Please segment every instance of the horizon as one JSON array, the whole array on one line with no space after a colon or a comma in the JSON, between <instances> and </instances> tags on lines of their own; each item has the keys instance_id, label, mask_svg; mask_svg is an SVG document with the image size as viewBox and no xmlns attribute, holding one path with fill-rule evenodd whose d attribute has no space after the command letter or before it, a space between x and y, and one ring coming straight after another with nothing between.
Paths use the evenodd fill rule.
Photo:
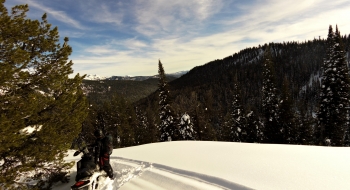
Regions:
<instances>
[{"instance_id":1,"label":"horizon","mask_svg":"<svg viewBox=\"0 0 350 190\"><path fill-rule=\"evenodd\" d=\"M186 71L214 60L224 58L240 51L248 47L256 47L270 42L279 43L290 41L302 41L321 38L326 39L329 25L337 25L342 35L350 33L350 21L348 17L350 10L350 4L343 0L328 1L324 0L318 1L288 0L290 1L262 0L243 1L215 0L192 1L182 0L171 2L159 0L151 1L103 1L75 2L67 0L54 0L50 1L30 0L9 0L4 3L8 10L15 5L22 4L28 4L30 9L27 14L27 18L40 20L43 14L47 13L49 23L58 27L61 44L66 36L70 39L69 44L73 49L73 54L69 57L73 62L74 74L97 74L102 77L131 75L132 76L147 76L157 74L158 62L160 58L166 73Z\"/></svg>"},{"instance_id":2,"label":"horizon","mask_svg":"<svg viewBox=\"0 0 350 190\"><path fill-rule=\"evenodd\" d=\"M136 76L130 75L125 75L121 76L117 75L105 76L101 76L98 74L86 74L86 77L83 79L87 79L85 78L89 76L95 77L98 77L98 79L103 79L108 78L106 79L113 77L131 77L129 78L138 77L151 77L158 76L158 72L157 74L149 75L140 75ZM166 75L170 75L174 76L177 75L181 75L181 76L185 74L190 71L177 71L179 72L169 73L165 73ZM90 79L91 80L96 79L94 78Z\"/></svg>"}]
</instances>

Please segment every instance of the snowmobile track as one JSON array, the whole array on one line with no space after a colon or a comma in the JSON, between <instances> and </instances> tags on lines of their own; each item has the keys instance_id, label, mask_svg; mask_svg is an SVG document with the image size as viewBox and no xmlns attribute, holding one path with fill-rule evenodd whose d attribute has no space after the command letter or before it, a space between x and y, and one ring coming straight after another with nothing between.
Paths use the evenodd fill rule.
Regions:
<instances>
[{"instance_id":1,"label":"snowmobile track","mask_svg":"<svg viewBox=\"0 0 350 190\"><path fill-rule=\"evenodd\" d=\"M178 189L201 189L199 184L197 187L186 183L186 180L195 180L198 184L202 183L206 186L210 186L214 189L224 189L245 190L252 189L247 187L237 184L221 178L206 175L198 173L175 168L155 163L151 163L147 162L119 157L111 157L111 160L117 165L113 165L114 170L119 172L117 174L118 181L123 184L118 184L118 188L123 189L137 189L139 185L135 180L141 181L143 185L147 183L149 188L166 189L170 186L174 188L174 183ZM130 167L134 169L123 169L117 167ZM127 186L131 186L128 188L123 188L124 183ZM141 189L146 187L142 186L144 187L139 187ZM132 181L129 180L136 178ZM159 183L160 180L163 183Z\"/></svg>"}]
</instances>

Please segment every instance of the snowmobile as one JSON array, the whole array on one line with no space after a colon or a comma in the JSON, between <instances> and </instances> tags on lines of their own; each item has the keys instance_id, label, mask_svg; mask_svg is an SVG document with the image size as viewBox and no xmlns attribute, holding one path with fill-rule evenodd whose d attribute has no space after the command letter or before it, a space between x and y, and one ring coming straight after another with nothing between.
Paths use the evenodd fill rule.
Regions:
<instances>
[{"instance_id":1,"label":"snowmobile","mask_svg":"<svg viewBox=\"0 0 350 190\"><path fill-rule=\"evenodd\" d=\"M100 171L98 166L95 162L94 155L94 147L92 146L88 146L86 147L85 147L81 150L76 151L73 156L77 156L81 153L83 153L82 157L80 158L82 159L77 162L77 173L75 179L76 183L72 186L71 185L71 190L94 190L98 189L99 183L102 179L106 178L107 174L103 171Z\"/></svg>"}]
</instances>

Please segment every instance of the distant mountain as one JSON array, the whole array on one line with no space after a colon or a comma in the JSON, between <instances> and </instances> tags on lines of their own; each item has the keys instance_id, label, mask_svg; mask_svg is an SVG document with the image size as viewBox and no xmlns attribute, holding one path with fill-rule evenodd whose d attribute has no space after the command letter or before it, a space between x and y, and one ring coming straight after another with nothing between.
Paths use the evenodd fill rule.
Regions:
<instances>
[{"instance_id":1,"label":"distant mountain","mask_svg":"<svg viewBox=\"0 0 350 190\"><path fill-rule=\"evenodd\" d=\"M93 74L95 75L90 74L86 75L87 76L83 79L86 80L106 80L106 77L100 77L99 75Z\"/></svg>"},{"instance_id":2,"label":"distant mountain","mask_svg":"<svg viewBox=\"0 0 350 190\"><path fill-rule=\"evenodd\" d=\"M158 78L158 75L148 76L127 76L129 75L124 76L120 76L102 77L98 76L100 75L94 74L89 74L83 79L88 80L121 80L138 81L143 81L145 80L154 78ZM187 73L189 71L179 71L179 72L167 74L166 75L170 77L168 78L178 78Z\"/></svg>"},{"instance_id":3,"label":"distant mountain","mask_svg":"<svg viewBox=\"0 0 350 190\"><path fill-rule=\"evenodd\" d=\"M89 100L94 99L95 102L102 102L105 100L110 99L113 95L117 94L132 102L134 102L146 97L157 90L158 86L158 76L144 76L132 77L128 76L120 77L115 76L114 78L110 77L111 78L102 78L95 75L89 75L88 79L83 80L83 90L86 95L87 93ZM167 79L169 82L174 80L180 75L167 75Z\"/></svg>"},{"instance_id":4,"label":"distant mountain","mask_svg":"<svg viewBox=\"0 0 350 190\"><path fill-rule=\"evenodd\" d=\"M155 76L113 76L106 79L109 80L122 80L137 81L142 81L152 78L157 78L156 74Z\"/></svg>"},{"instance_id":5,"label":"distant mountain","mask_svg":"<svg viewBox=\"0 0 350 190\"><path fill-rule=\"evenodd\" d=\"M183 75L189 72L187 71L179 71L179 72L167 74L166 75L172 76L178 78L179 78Z\"/></svg>"}]
</instances>

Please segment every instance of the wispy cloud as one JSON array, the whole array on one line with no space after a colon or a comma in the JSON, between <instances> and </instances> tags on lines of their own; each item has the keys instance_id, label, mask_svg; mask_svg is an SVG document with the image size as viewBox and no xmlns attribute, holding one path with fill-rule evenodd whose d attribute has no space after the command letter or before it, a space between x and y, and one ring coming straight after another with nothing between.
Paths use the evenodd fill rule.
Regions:
<instances>
[{"instance_id":1,"label":"wispy cloud","mask_svg":"<svg viewBox=\"0 0 350 190\"><path fill-rule=\"evenodd\" d=\"M86 29L80 22L72 18L72 16L68 15L66 12L53 9L53 8L45 6L37 1L29 0L27 2L31 8L32 7L33 7L43 11L44 12L46 12L51 18L51 16L57 20L68 25L78 29Z\"/></svg>"},{"instance_id":2,"label":"wispy cloud","mask_svg":"<svg viewBox=\"0 0 350 190\"><path fill-rule=\"evenodd\" d=\"M247 1L235 0L178 0L174 1L162 0L130 0L126 1L118 0L113 1L99 0L80 1L62 0L43 1L37 0L15 0L13 1L27 3L32 7L47 13L61 24L70 27L60 28L61 35L71 37L70 43L74 50L71 59L73 59L75 72L104 75L142 75L157 74L157 60L161 59L167 72L175 72L181 70L187 70L215 59L223 58L248 47L256 46L271 42L296 41L312 40L316 36L326 37L329 24L337 24L342 34L350 34L350 5L349 0L287 0L283 1L277 0L251 0ZM64 6L57 7L61 1Z\"/></svg>"},{"instance_id":3,"label":"wispy cloud","mask_svg":"<svg viewBox=\"0 0 350 190\"><path fill-rule=\"evenodd\" d=\"M138 24L135 28L136 31L143 35L151 37L160 36L179 36L188 33L188 31L192 31L201 26L206 19L218 12L223 5L221 0L212 1L214 0L190 1L186 0L170 1L155 0L153 1L139 1L135 4L134 9L136 19Z\"/></svg>"},{"instance_id":4,"label":"wispy cloud","mask_svg":"<svg viewBox=\"0 0 350 190\"><path fill-rule=\"evenodd\" d=\"M118 43L114 46L110 44L106 49L100 48L93 50L97 53L103 50L112 54L107 60L105 56L101 62L110 63L121 69L120 63L142 64L142 70L130 70L129 73L141 73L147 69L156 73L156 63L159 58L163 61L165 68L170 72L192 68L218 58L223 58L247 47L251 47L270 42L279 42L295 40L305 41L320 36L326 36L328 25L338 23L341 31L350 31L350 22L347 18L350 6L343 1L279 1L275 0L257 1L253 4L238 4L231 8L233 12L241 13L232 17L215 17L220 11L227 10L224 6L224 2L202 1L178 1L170 3L158 0L150 2L146 1L140 1L134 7L137 24L134 29L141 35L149 37L147 42L141 39L131 38ZM213 22L219 28L210 32L205 31ZM94 61L98 62L98 56Z\"/></svg>"},{"instance_id":5,"label":"wispy cloud","mask_svg":"<svg viewBox=\"0 0 350 190\"><path fill-rule=\"evenodd\" d=\"M88 21L94 22L97 23L105 23L112 24L116 26L119 26L123 24L123 20L125 15L124 11L126 10L123 3L120 0L119 2L115 1L100 1L93 0L89 1L85 1L79 2L79 4L81 8L81 12L82 18Z\"/></svg>"},{"instance_id":6,"label":"wispy cloud","mask_svg":"<svg viewBox=\"0 0 350 190\"><path fill-rule=\"evenodd\" d=\"M350 4L344 4L344 1L302 1L304 0L289 1L267 0L269 1L262 1L249 7L242 7L242 11L247 13L227 23L236 26L240 24L243 31L251 36L254 36L259 39L270 41L305 40L321 35L326 32L322 33L329 24L335 24L337 23L344 26L343 31L349 31L350 20L348 18L350 8Z\"/></svg>"}]
</instances>

